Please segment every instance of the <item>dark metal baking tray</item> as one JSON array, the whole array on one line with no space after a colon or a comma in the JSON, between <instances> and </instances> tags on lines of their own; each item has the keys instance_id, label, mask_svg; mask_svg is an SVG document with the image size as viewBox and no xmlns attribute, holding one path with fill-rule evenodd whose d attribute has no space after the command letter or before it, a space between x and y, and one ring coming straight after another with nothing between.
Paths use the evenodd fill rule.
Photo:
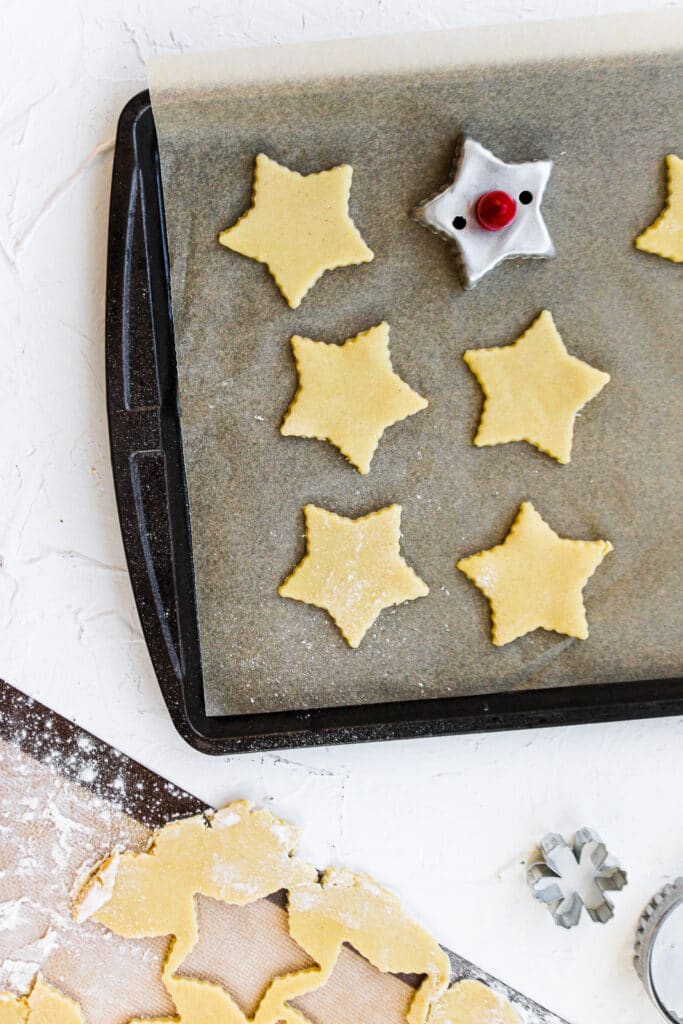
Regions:
<instances>
[{"instance_id":1,"label":"dark metal baking tray","mask_svg":"<svg viewBox=\"0 0 683 1024\"><path fill-rule=\"evenodd\" d=\"M217 754L301 746L571 724L683 714L683 677L490 694L231 716L207 716L205 707L192 559L191 533L179 416L169 268L159 154L149 92L143 92L130 99L119 119L114 160L109 223L106 330L107 403L113 472L125 552L142 627L162 693L175 726L187 742L203 752Z\"/></svg>"}]
</instances>

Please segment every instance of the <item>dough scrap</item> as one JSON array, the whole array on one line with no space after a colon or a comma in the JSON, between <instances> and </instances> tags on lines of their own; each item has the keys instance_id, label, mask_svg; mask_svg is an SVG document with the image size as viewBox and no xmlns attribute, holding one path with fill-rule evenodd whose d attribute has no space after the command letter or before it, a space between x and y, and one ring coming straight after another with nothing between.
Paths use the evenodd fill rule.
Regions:
<instances>
[{"instance_id":1,"label":"dough scrap","mask_svg":"<svg viewBox=\"0 0 683 1024\"><path fill-rule=\"evenodd\" d=\"M243 905L318 876L315 868L293 857L299 830L264 810L257 810L247 801L239 801L213 814L169 823L156 834L148 851L140 854L128 853L120 855L115 879L109 900L93 914L93 919L126 938L173 935L175 939L166 967L174 970L183 961L197 940L197 931L194 895L198 893L230 903ZM97 873L108 870L109 858Z\"/></svg>"},{"instance_id":2,"label":"dough scrap","mask_svg":"<svg viewBox=\"0 0 683 1024\"><path fill-rule=\"evenodd\" d=\"M495 645L501 646L538 628L542 628L582 639L589 637L582 591L588 580L612 548L611 542L600 540L591 542L561 538L544 521L529 501L522 503L517 516L504 542L494 547L458 561L457 566L484 594L490 602L492 617L492 640Z\"/></svg>"},{"instance_id":3,"label":"dough scrap","mask_svg":"<svg viewBox=\"0 0 683 1024\"><path fill-rule=\"evenodd\" d=\"M119 866L120 854L117 850L104 862L99 866L96 872L91 875L75 899L73 907L73 918L78 923L82 923L94 916L96 912L110 900Z\"/></svg>"},{"instance_id":4,"label":"dough scrap","mask_svg":"<svg viewBox=\"0 0 683 1024\"><path fill-rule=\"evenodd\" d=\"M406 915L398 899L367 876L342 869L330 868L324 874L320 882L301 884L289 892L289 928L291 937L320 964L320 983L324 984L329 978L346 942L382 972L424 974L425 978L413 997L407 1017L408 1024L424 1024L430 1003L444 992L450 979L450 960L438 944L424 929Z\"/></svg>"},{"instance_id":5,"label":"dough scrap","mask_svg":"<svg viewBox=\"0 0 683 1024\"><path fill-rule=\"evenodd\" d=\"M666 156L668 187L668 197L663 210L656 220L634 241L637 249L657 255L677 263L683 263L683 159L673 154Z\"/></svg>"},{"instance_id":6,"label":"dough scrap","mask_svg":"<svg viewBox=\"0 0 683 1024\"><path fill-rule=\"evenodd\" d=\"M278 287L291 308L297 308L306 294L326 270L372 261L374 254L365 243L349 214L348 205L353 172L349 165L341 165L315 174L301 175L260 153L255 162L252 206L236 223L219 234L219 242L234 251L266 264Z\"/></svg>"},{"instance_id":7,"label":"dough scrap","mask_svg":"<svg viewBox=\"0 0 683 1024\"><path fill-rule=\"evenodd\" d=\"M279 595L325 609L332 617L350 647L356 648L384 608L428 595L428 587L407 564L400 553L401 505L394 504L356 519L349 519L309 503L304 508L306 523L307 553L279 589Z\"/></svg>"},{"instance_id":8,"label":"dough scrap","mask_svg":"<svg viewBox=\"0 0 683 1024\"><path fill-rule=\"evenodd\" d=\"M299 378L299 388L281 426L282 435L305 437L329 441L363 474L368 473L373 455L386 428L427 407L427 401L409 387L393 370L389 348L389 324L383 322L339 345L316 341L296 335L291 340Z\"/></svg>"},{"instance_id":9,"label":"dough scrap","mask_svg":"<svg viewBox=\"0 0 683 1024\"><path fill-rule=\"evenodd\" d=\"M131 1022L131 1024L308 1024L308 1018L291 1001L324 986L332 975L344 944L349 944L381 972L421 974L425 976L412 999L406 1024L425 1024L430 1004L444 994L450 978L450 961L433 937L406 915L397 898L363 875L330 868L320 879L314 868L292 855L297 829L242 800L212 814L170 823L157 832L147 854L120 854L119 865L109 902L97 910L93 918L124 937L174 935L162 977L177 1010L175 1017ZM290 935L317 965L272 979L253 1017L249 1019L224 988L211 982L174 975L198 938L194 898L197 892L228 902L246 904L283 888L288 891L288 924ZM109 857L101 866L105 871L112 861Z\"/></svg>"},{"instance_id":10,"label":"dough scrap","mask_svg":"<svg viewBox=\"0 0 683 1024\"><path fill-rule=\"evenodd\" d=\"M27 1000L7 992L0 993L0 1024L26 1024L28 1013Z\"/></svg>"},{"instance_id":11,"label":"dough scrap","mask_svg":"<svg viewBox=\"0 0 683 1024\"><path fill-rule=\"evenodd\" d=\"M464 360L477 378L486 397L478 430L474 440L475 446L486 446L518 441L527 441L562 464L570 463L574 423L577 412L601 391L610 379L609 375L570 355L567 351L550 312L544 309L524 334L509 346L470 350L464 352Z\"/></svg>"},{"instance_id":12,"label":"dough scrap","mask_svg":"<svg viewBox=\"0 0 683 1024\"><path fill-rule=\"evenodd\" d=\"M21 997L8 993L0 993L0 1024L85 1024L84 1017L76 1003L45 982L42 975L38 974L29 995Z\"/></svg>"},{"instance_id":13,"label":"dough scrap","mask_svg":"<svg viewBox=\"0 0 683 1024\"><path fill-rule=\"evenodd\" d=\"M520 1017L505 996L496 992L485 984L476 980L467 979L455 983L432 1005L427 1020L427 1024L523 1024Z\"/></svg>"},{"instance_id":14,"label":"dough scrap","mask_svg":"<svg viewBox=\"0 0 683 1024\"><path fill-rule=\"evenodd\" d=\"M170 823L156 833L147 853L121 853L113 885L108 885L109 898L91 917L124 938L173 936L161 977L178 1014L157 1022L177 1021L186 1024L249 1024L248 1019L235 1001L220 985L174 975L199 939L194 895L199 894L241 906L318 877L315 868L294 856L299 830L264 810L256 809L247 801L237 801L217 812ZM274 1024L290 1020L278 1013L288 991L287 982L297 974L274 979L253 1019L258 1024ZM86 886L91 888L98 875L111 869L112 857L106 859ZM83 898L76 898L76 908L83 905Z\"/></svg>"}]
</instances>

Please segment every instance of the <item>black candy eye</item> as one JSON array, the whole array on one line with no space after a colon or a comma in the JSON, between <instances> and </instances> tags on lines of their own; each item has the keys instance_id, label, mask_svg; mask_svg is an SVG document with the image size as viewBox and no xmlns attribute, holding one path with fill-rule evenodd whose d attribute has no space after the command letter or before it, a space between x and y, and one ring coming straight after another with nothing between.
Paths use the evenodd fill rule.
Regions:
<instances>
[{"instance_id":1,"label":"black candy eye","mask_svg":"<svg viewBox=\"0 0 683 1024\"><path fill-rule=\"evenodd\" d=\"M467 222L465 217L460 216L456 216L452 222L453 227L457 230L461 230L465 228Z\"/></svg>"},{"instance_id":2,"label":"black candy eye","mask_svg":"<svg viewBox=\"0 0 683 1024\"><path fill-rule=\"evenodd\" d=\"M527 190L523 190L519 195L519 202L524 205L530 204L533 200L533 196L531 192Z\"/></svg>"}]
</instances>

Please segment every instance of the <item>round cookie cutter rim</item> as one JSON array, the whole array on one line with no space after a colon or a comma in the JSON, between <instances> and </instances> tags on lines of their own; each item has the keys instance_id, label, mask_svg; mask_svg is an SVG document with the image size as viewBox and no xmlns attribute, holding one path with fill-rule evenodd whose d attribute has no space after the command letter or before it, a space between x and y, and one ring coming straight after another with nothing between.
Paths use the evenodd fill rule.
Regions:
<instances>
[{"instance_id":1,"label":"round cookie cutter rim","mask_svg":"<svg viewBox=\"0 0 683 1024\"><path fill-rule=\"evenodd\" d=\"M681 1018L672 1010L667 1009L663 1004L652 981L651 968L652 953L659 930L665 920L678 906L683 905L683 875L659 890L646 906L641 916L637 930L634 954L634 966L650 998L665 1019L673 1024L682 1024Z\"/></svg>"}]
</instances>

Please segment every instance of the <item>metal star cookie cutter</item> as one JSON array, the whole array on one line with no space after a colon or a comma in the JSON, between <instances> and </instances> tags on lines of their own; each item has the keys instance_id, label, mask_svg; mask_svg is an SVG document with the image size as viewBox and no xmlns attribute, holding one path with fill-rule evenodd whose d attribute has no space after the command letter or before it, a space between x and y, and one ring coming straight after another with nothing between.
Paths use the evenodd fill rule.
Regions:
<instances>
[{"instance_id":1,"label":"metal star cookie cutter","mask_svg":"<svg viewBox=\"0 0 683 1024\"><path fill-rule=\"evenodd\" d=\"M627 884L627 874L609 854L603 841L593 829L585 827L577 831L571 846L558 833L549 833L540 841L540 849L543 859L530 865L527 871L527 880L534 897L547 906L556 924L567 929L577 925L584 907L593 922L604 923L613 917L615 908L604 893L620 890Z\"/></svg>"},{"instance_id":2,"label":"metal star cookie cutter","mask_svg":"<svg viewBox=\"0 0 683 1024\"><path fill-rule=\"evenodd\" d=\"M634 957L635 968L653 1002L665 1019L673 1024L683 1024L683 877L679 877L656 894L644 910L637 929Z\"/></svg>"},{"instance_id":3,"label":"metal star cookie cutter","mask_svg":"<svg viewBox=\"0 0 683 1024\"><path fill-rule=\"evenodd\" d=\"M464 134L459 137L454 160L451 181L421 203L414 211L414 218L451 243L457 252L461 280L465 288L472 288L488 273L504 261L517 258L552 258L555 254L555 249L541 212L541 205L553 166L552 160L536 160L519 163L508 163L500 159L470 136Z\"/></svg>"}]
</instances>

